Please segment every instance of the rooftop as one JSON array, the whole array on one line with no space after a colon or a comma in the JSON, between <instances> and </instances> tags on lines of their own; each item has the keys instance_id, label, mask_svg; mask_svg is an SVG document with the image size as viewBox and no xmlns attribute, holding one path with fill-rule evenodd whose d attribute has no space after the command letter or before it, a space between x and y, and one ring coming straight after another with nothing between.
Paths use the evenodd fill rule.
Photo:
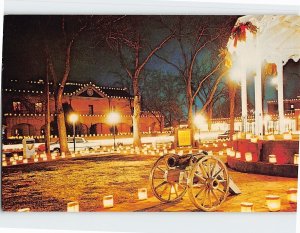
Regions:
<instances>
[{"instance_id":1,"label":"rooftop","mask_svg":"<svg viewBox=\"0 0 300 233\"><path fill-rule=\"evenodd\" d=\"M70 81L66 83L64 90L64 95L71 95L69 96L81 94L88 89L92 89L103 96L109 98L133 98L133 96L128 92L127 88L109 87L99 86L91 82L74 82ZM40 94L44 93L45 89L45 81L41 80L29 80L25 81L15 80L11 80L8 82L3 83L2 87L2 91L5 92L29 93L36 94ZM50 82L49 88L50 94L54 94L53 86L53 82ZM91 97L96 97L100 95L94 94L87 95L86 96L84 92L84 96Z\"/></svg>"}]
</instances>

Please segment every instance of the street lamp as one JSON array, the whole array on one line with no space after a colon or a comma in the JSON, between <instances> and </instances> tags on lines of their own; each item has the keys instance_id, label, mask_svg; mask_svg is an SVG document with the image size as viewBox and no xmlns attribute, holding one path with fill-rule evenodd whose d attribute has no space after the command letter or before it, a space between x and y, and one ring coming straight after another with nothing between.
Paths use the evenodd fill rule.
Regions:
<instances>
[{"instance_id":1,"label":"street lamp","mask_svg":"<svg viewBox=\"0 0 300 233\"><path fill-rule=\"evenodd\" d=\"M116 128L116 124L118 124L120 120L120 114L117 112L112 111L112 113L111 111L108 115L108 119L107 119L109 123L113 126L113 130L114 146L114 150L116 150L115 136L116 132L115 133Z\"/></svg>"},{"instance_id":2,"label":"street lamp","mask_svg":"<svg viewBox=\"0 0 300 233\"><path fill-rule=\"evenodd\" d=\"M74 113L72 113L71 115L70 113L69 119L70 121L73 125L73 136L74 150L74 154L75 152L76 143L75 140L76 130L75 125L78 120L78 115Z\"/></svg>"},{"instance_id":3,"label":"street lamp","mask_svg":"<svg viewBox=\"0 0 300 233\"><path fill-rule=\"evenodd\" d=\"M199 132L199 136L198 140L200 144L200 132L201 128L206 122L206 120L204 116L200 114L197 114L194 118L194 123L197 128L198 128Z\"/></svg>"}]
</instances>

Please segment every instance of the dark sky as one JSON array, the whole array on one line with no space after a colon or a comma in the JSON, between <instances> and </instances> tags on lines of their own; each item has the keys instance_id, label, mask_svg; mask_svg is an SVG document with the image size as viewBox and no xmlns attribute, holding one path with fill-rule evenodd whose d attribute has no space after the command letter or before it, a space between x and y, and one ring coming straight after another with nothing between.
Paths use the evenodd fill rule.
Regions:
<instances>
[{"instance_id":1,"label":"dark sky","mask_svg":"<svg viewBox=\"0 0 300 233\"><path fill-rule=\"evenodd\" d=\"M43 50L43 44L41 32L41 28L49 43L54 49L59 49L57 42L62 35L60 30L56 25L58 17L52 16L49 28L39 27L38 21L40 16L14 16L5 16L4 21L3 56L3 72L2 77L4 82L11 79L27 80L45 76L45 60ZM92 81L100 85L113 85L119 78L119 74L124 75L117 58L107 47L103 41L97 46L88 33L82 36L77 40L73 51L71 72L68 80L83 81ZM284 93L284 98L294 98L299 95L300 71L300 67L299 63L289 62L284 69L285 84ZM149 70L160 70L166 72L176 72L173 68L165 64L156 58L152 58L146 68ZM154 23L147 26L155 41L155 36L162 38L164 31ZM177 58L178 54L172 47L172 42L163 49L168 52L169 57ZM276 91L272 86L268 85L266 99L272 99L276 98ZM56 57L57 61L62 61L64 56L61 54ZM249 81L249 92L253 92L251 81ZM254 95L250 95L250 100L252 100Z\"/></svg>"}]
</instances>

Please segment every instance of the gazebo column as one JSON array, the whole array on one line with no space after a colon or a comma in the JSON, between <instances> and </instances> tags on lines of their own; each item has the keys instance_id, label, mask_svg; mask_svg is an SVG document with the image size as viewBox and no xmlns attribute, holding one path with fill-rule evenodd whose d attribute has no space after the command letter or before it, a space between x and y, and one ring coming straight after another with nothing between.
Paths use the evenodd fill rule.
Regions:
<instances>
[{"instance_id":1,"label":"gazebo column","mask_svg":"<svg viewBox=\"0 0 300 233\"><path fill-rule=\"evenodd\" d=\"M241 80L241 93L242 111L242 131L245 132L247 131L247 85L246 74L246 70L244 66L241 75L242 75Z\"/></svg>"},{"instance_id":2,"label":"gazebo column","mask_svg":"<svg viewBox=\"0 0 300 233\"><path fill-rule=\"evenodd\" d=\"M285 129L284 124L284 108L283 91L283 65L282 61L280 61L276 63L277 69L277 75L278 93L278 103L279 127L279 133L284 133Z\"/></svg>"},{"instance_id":3,"label":"gazebo column","mask_svg":"<svg viewBox=\"0 0 300 233\"><path fill-rule=\"evenodd\" d=\"M261 76L261 63L259 58L256 70L255 83L255 134L258 135L263 135L263 123L262 104L262 86L261 81L262 83Z\"/></svg>"}]
</instances>

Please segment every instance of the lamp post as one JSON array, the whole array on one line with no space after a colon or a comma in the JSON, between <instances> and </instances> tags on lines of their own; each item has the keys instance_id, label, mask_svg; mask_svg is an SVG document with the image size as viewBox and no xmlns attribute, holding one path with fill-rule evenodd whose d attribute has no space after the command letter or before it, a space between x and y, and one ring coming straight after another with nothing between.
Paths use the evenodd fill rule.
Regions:
<instances>
[{"instance_id":1,"label":"lamp post","mask_svg":"<svg viewBox=\"0 0 300 233\"><path fill-rule=\"evenodd\" d=\"M108 114L108 119L107 119L109 123L113 126L113 132L114 146L114 150L116 150L116 144L115 139L116 131L115 133L116 129L116 124L119 123L120 119L120 114L116 112L113 111Z\"/></svg>"},{"instance_id":2,"label":"lamp post","mask_svg":"<svg viewBox=\"0 0 300 233\"><path fill-rule=\"evenodd\" d=\"M78 120L78 115L74 113L72 113L69 117L70 122L72 122L73 126L73 138L74 148L74 152L75 154L76 143L75 141L76 129L75 125Z\"/></svg>"},{"instance_id":3,"label":"lamp post","mask_svg":"<svg viewBox=\"0 0 300 233\"><path fill-rule=\"evenodd\" d=\"M200 114L196 114L196 116L194 118L194 123L197 128L198 128L199 132L199 137L198 139L200 145L200 135L201 127L205 124L206 120L205 120L204 116L203 116Z\"/></svg>"}]
</instances>

